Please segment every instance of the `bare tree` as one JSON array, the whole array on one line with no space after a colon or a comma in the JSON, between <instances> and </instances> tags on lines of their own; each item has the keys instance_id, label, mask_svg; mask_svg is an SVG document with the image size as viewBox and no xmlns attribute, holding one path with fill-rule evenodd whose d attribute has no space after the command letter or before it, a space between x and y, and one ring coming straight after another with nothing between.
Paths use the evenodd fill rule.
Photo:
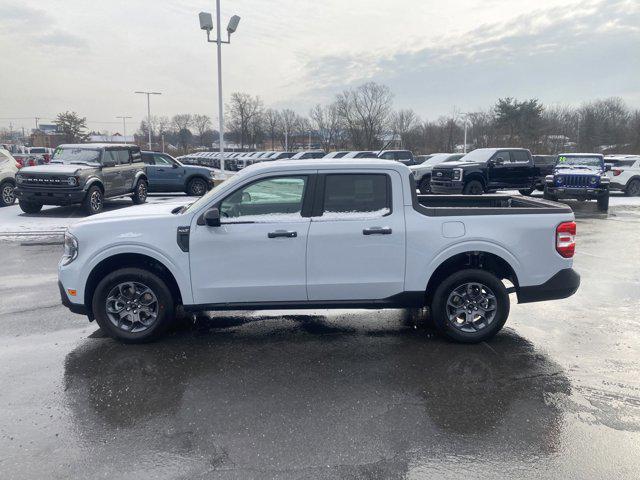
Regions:
<instances>
[{"instance_id":1,"label":"bare tree","mask_svg":"<svg viewBox=\"0 0 640 480\"><path fill-rule=\"evenodd\" d=\"M243 148L251 133L250 129L256 118L262 116L263 103L259 97L254 97L245 93L236 92L231 95L230 103L227 106L230 119L230 130L234 131L238 134L241 148Z\"/></svg>"},{"instance_id":2,"label":"bare tree","mask_svg":"<svg viewBox=\"0 0 640 480\"><path fill-rule=\"evenodd\" d=\"M392 133L400 138L402 148L406 145L409 134L419 125L419 118L413 110L409 109L402 109L391 114L391 119L390 121Z\"/></svg>"},{"instance_id":3,"label":"bare tree","mask_svg":"<svg viewBox=\"0 0 640 480\"><path fill-rule=\"evenodd\" d=\"M177 114L172 117L171 123L177 135L178 144L180 145L185 152L192 138L192 134L189 128L192 124L193 115L189 114Z\"/></svg>"},{"instance_id":4,"label":"bare tree","mask_svg":"<svg viewBox=\"0 0 640 480\"><path fill-rule=\"evenodd\" d=\"M198 134L200 145L203 146L204 142L203 143L205 133L211 128L211 120L209 116L205 115L198 114L194 114L192 120L192 124Z\"/></svg>"},{"instance_id":5,"label":"bare tree","mask_svg":"<svg viewBox=\"0 0 640 480\"><path fill-rule=\"evenodd\" d=\"M347 90L337 96L336 103L340 116L350 136L351 142L356 149L374 149L379 147L381 142L381 136L388 127L392 104L392 93L387 86L377 84L373 82L369 82L351 90Z\"/></svg>"},{"instance_id":6,"label":"bare tree","mask_svg":"<svg viewBox=\"0 0 640 480\"><path fill-rule=\"evenodd\" d=\"M293 110L289 109L284 109L279 113L280 119L281 139L283 148L288 151L290 147L289 139L295 132L296 127L298 120L298 115Z\"/></svg>"},{"instance_id":7,"label":"bare tree","mask_svg":"<svg viewBox=\"0 0 640 480\"><path fill-rule=\"evenodd\" d=\"M269 135L270 143L270 147L272 151L275 148L274 143L277 135L280 129L280 116L279 112L273 109L269 108L264 113L263 118L267 132Z\"/></svg>"},{"instance_id":8,"label":"bare tree","mask_svg":"<svg viewBox=\"0 0 640 480\"><path fill-rule=\"evenodd\" d=\"M310 118L313 128L315 128L319 137L323 149L327 152L336 144L341 130L341 123L336 102L326 106L317 105L310 110Z\"/></svg>"}]
</instances>

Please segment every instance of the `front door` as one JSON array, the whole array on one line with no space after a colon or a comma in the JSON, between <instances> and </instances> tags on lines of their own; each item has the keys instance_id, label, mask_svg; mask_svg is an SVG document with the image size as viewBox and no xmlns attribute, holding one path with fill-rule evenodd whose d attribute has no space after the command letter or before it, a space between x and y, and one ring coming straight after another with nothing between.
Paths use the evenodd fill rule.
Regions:
<instances>
[{"instance_id":1,"label":"front door","mask_svg":"<svg viewBox=\"0 0 640 480\"><path fill-rule=\"evenodd\" d=\"M404 291L405 261L405 226L401 179L397 171L377 171L369 173L329 173L319 176L318 194L320 203L311 221L307 251L307 291L310 301L367 300L385 299Z\"/></svg>"},{"instance_id":2,"label":"front door","mask_svg":"<svg viewBox=\"0 0 640 480\"><path fill-rule=\"evenodd\" d=\"M211 227L198 224L197 218L192 221L190 241L190 266L194 303L199 304L296 302L307 301L306 284L306 249L310 218L301 216L311 176L307 175L268 176L240 187L218 204L222 218L220 227Z\"/></svg>"}]
</instances>

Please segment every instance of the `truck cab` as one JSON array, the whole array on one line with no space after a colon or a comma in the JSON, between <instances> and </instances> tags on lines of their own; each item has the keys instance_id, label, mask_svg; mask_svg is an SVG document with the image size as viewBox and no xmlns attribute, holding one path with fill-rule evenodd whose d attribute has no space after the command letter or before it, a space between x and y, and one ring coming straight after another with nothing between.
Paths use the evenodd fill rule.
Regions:
<instances>
[{"instance_id":1,"label":"truck cab","mask_svg":"<svg viewBox=\"0 0 640 480\"><path fill-rule=\"evenodd\" d=\"M436 194L461 194L479 195L488 192L506 189L516 189L528 195L534 189L540 175L539 170L535 165L530 151L526 149L514 148L483 148L474 150L463 157L457 162L450 162L435 166L432 171L431 180L431 191Z\"/></svg>"},{"instance_id":2,"label":"truck cab","mask_svg":"<svg viewBox=\"0 0 640 480\"><path fill-rule=\"evenodd\" d=\"M559 199L597 200L598 210L604 212L608 211L609 203L609 193L610 179L605 173L612 168L605 164L603 155L590 153L563 153L558 156L553 173L545 177L544 198L555 201Z\"/></svg>"}]
</instances>

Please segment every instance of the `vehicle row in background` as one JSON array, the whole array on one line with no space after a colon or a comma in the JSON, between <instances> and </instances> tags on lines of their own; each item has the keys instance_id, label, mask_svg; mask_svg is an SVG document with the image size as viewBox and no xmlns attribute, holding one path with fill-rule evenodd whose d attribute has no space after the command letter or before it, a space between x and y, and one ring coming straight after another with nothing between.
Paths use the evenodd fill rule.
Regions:
<instances>
[{"instance_id":1,"label":"vehicle row in background","mask_svg":"<svg viewBox=\"0 0 640 480\"><path fill-rule=\"evenodd\" d=\"M613 155L604 157L604 162L612 168L606 173L610 180L610 190L622 191L629 196L640 196L640 155Z\"/></svg>"}]
</instances>

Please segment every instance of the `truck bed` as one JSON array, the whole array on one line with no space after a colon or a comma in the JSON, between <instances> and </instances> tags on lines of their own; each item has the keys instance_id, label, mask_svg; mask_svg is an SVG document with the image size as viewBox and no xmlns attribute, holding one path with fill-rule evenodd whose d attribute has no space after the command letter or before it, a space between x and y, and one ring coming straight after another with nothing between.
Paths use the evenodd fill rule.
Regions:
<instances>
[{"instance_id":1,"label":"truck bed","mask_svg":"<svg viewBox=\"0 0 640 480\"><path fill-rule=\"evenodd\" d=\"M425 215L432 216L473 215L503 215L526 214L545 214L572 213L571 208L566 205L541 199L510 195L486 195L480 196L458 195L416 195L414 199L414 208L419 212Z\"/></svg>"}]
</instances>

